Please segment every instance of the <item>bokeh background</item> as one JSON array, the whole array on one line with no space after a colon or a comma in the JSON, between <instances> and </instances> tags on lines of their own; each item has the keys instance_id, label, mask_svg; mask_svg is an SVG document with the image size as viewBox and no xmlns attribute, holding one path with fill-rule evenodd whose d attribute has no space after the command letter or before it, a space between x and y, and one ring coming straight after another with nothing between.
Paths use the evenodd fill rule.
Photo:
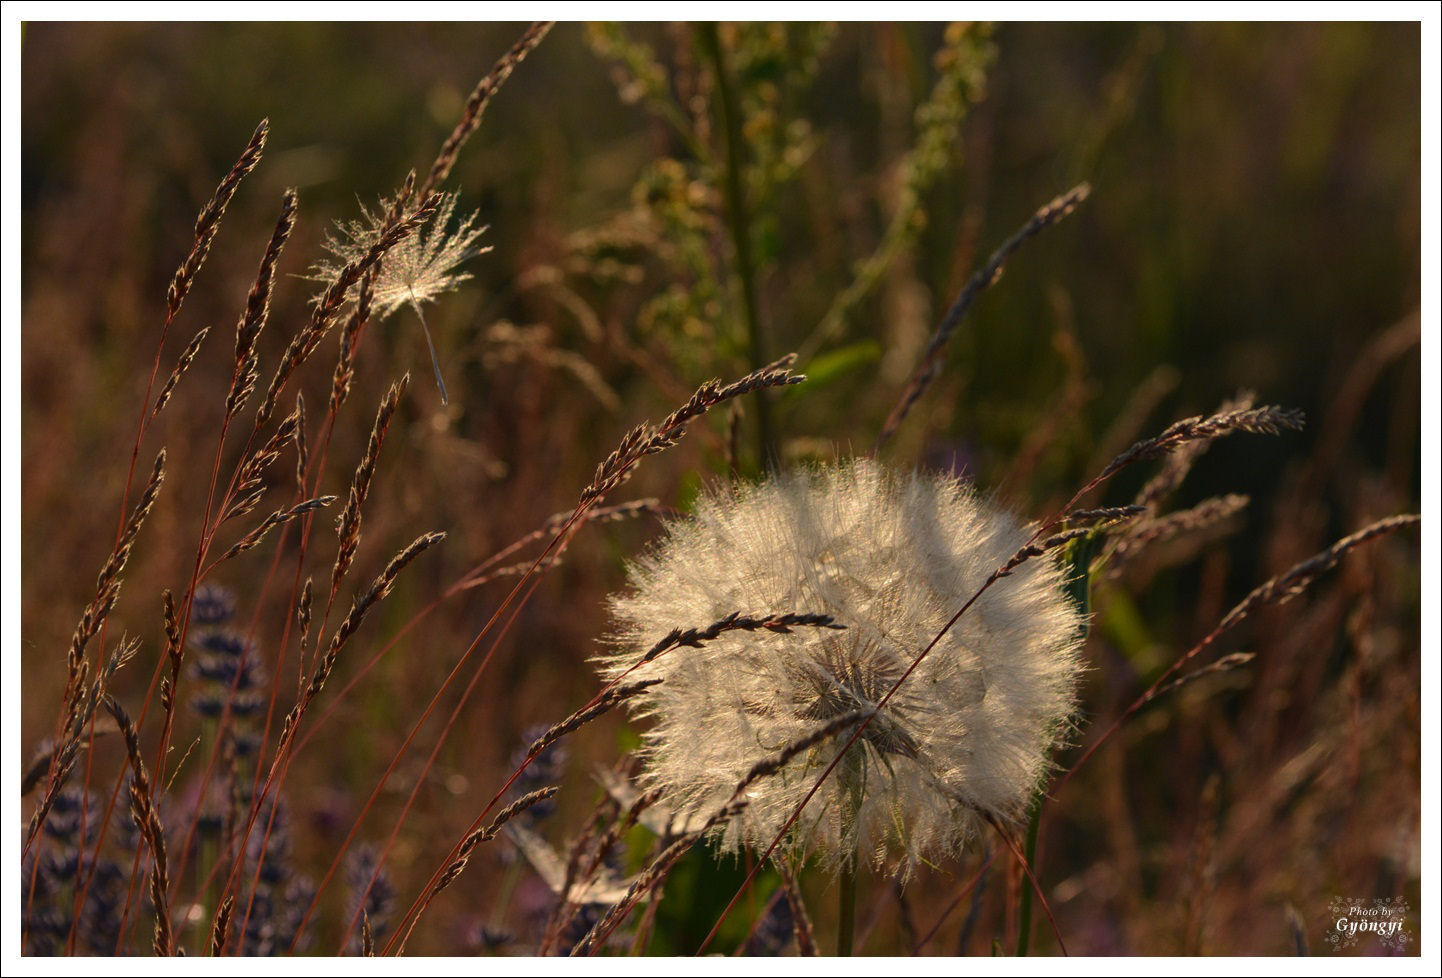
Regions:
<instances>
[{"instance_id":1,"label":"bokeh background","mask_svg":"<svg viewBox=\"0 0 1442 978\"><path fill-rule=\"evenodd\" d=\"M1220 493L1247 493L1251 505L1227 526L1098 591L1080 745L1254 585L1374 518L1419 508L1420 36L1417 24L727 25L718 33L739 110L760 341L749 340L724 199L726 152L713 63L695 25L557 26L498 94L448 182L489 227L467 283L426 310L452 400L441 405L419 321L406 309L369 331L322 488L343 493L384 386L407 370L412 379L371 489L357 581L423 530L445 529L447 543L411 568L340 667L340 681L469 568L570 505L623 432L678 405L699 383L796 349L813 381L772 398L769 433L746 401L731 454L725 413L699 423L679 448L646 462L614 501L648 496L681 508L704 480L760 470L762 451L786 463L867 451L941 315L973 270L1040 205L1084 180L1094 192L1075 214L1019 251L952 338L941 375L886 451L897 463L956 468L1021 512L1042 517L1126 444L1246 390L1308 414L1303 433L1227 439L1203 457L1173 503L1179 509ZM140 454L167 447L171 477L138 547L111 629L145 641L116 694L138 706L162 645L159 592L188 580L231 363L231 331L286 186L299 188L300 212L262 343L264 379L305 314L327 233L428 167L474 84L522 31L520 24L27 24L22 45L23 650L25 759L53 731L69 638L109 550L170 276L189 246L194 217L262 117L272 126L264 161L242 186L161 358L163 372L198 326L217 327ZM1142 713L1047 805L1039 872L1071 953L1324 954L1329 900L1397 897L1420 904L1418 571L1415 533L1360 553L1307 598L1264 615L1222 644L1259 658ZM607 628L605 598L658 525L650 518L588 528L534 591L447 738L386 863L402 908L506 776L527 728L560 720L598 688L588 660ZM317 879L416 718L515 579L446 600L387 654L302 751L286 787L293 871ZM498 844L431 911L411 951L464 954L525 950L546 890ZM997 842L979 839L976 857L926 873L899 895L884 877L862 883L863 950L909 954ZM1020 877L1000 850L980 886L940 925L921 953L1011 951ZM737 870L695 852L666 896L653 950L692 951L734 888ZM619 716L572 737L558 809L539 829L562 849L597 804L593 772L635 741ZM288 595L265 585L276 542L219 569L262 649L279 638ZM432 720L359 835L381 845L440 730ZM350 897L339 882L323 893L309 948L334 952ZM300 378L309 405L324 404L335 346L328 340ZM834 927L834 890L820 877L804 880L819 935ZM195 805L189 760L170 790L169 812ZM311 562L327 573L330 521L320 520ZM1149 473L1137 471L1100 498L1125 503ZM96 770L119 770L117 748L101 743ZM183 710L182 750L202 728ZM1058 948L1043 922L1033 950ZM282 477L267 512L292 498Z\"/></svg>"}]
</instances>

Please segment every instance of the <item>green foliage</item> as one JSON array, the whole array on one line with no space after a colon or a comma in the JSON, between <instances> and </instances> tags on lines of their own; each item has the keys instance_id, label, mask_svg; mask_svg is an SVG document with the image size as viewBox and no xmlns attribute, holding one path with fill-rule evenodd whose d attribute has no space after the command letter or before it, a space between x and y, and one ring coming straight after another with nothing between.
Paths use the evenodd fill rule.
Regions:
<instances>
[{"instance_id":1,"label":"green foliage","mask_svg":"<svg viewBox=\"0 0 1442 978\"><path fill-rule=\"evenodd\" d=\"M658 906L656 923L647 953L659 956L692 955L696 953L730 901L745 880L749 868L741 859L719 858L703 843L687 853L667 878L664 898ZM706 953L732 954L743 944L756 917L755 908L763 907L779 884L775 870L766 869L753 883L745 900L748 911L730 915Z\"/></svg>"}]
</instances>

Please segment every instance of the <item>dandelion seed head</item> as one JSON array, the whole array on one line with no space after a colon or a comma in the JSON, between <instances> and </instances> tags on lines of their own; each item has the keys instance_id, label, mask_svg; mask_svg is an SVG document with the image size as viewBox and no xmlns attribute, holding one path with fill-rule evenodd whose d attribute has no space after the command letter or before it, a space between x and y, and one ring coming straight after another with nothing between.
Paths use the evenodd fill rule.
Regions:
<instances>
[{"instance_id":1,"label":"dandelion seed head","mask_svg":"<svg viewBox=\"0 0 1442 978\"><path fill-rule=\"evenodd\" d=\"M478 224L477 212L455 220L458 194L445 194L432 219L386 253L373 287L373 316L382 321L404 305L427 303L473 277L458 268L489 249L476 244L487 228ZM362 218L338 223L335 232L328 236L325 246L331 257L314 265L308 278L325 284L334 281L345 266L363 257L380 239L393 201L383 199L374 212L361 203Z\"/></svg>"},{"instance_id":2,"label":"dandelion seed head","mask_svg":"<svg viewBox=\"0 0 1442 978\"><path fill-rule=\"evenodd\" d=\"M436 349L421 306L456 288L472 275L456 269L471 259L491 249L475 245L487 228L477 225L477 212L462 218L451 228L458 194L445 194L430 221L390 249L381 261L372 286L372 315L380 322L404 305L411 307L422 327L443 405L448 398ZM314 265L308 278L329 285L337 280L345 267L362 259L379 242L387 228L387 216L395 207L397 199L383 200L374 214L361 203L362 219L337 224L337 233L328 236L325 246L333 258ZM314 301L321 302L324 291Z\"/></svg>"},{"instance_id":3,"label":"dandelion seed head","mask_svg":"<svg viewBox=\"0 0 1442 978\"><path fill-rule=\"evenodd\" d=\"M730 631L699 647L673 649L632 673L627 680L664 679L632 707L646 721L644 778L681 816L706 816L722 806L753 765L849 712L874 711L916 658L990 575L1025 543L1027 531L951 476L893 472L870 460L858 460L704 495L691 516L671 523L663 540L631 567L631 588L611 601L618 628L599 668L608 680L626 671L668 629L707 623L739 610L745 614L798 612L831 614L845 630L798 628L783 634ZM919 863L960 852L985 815L1017 820L1050 769L1050 753L1068 732L1080 666L1081 616L1063 592L1063 572L1052 559L1029 560L985 592L932 649L865 729L796 823L787 844L838 866L854 852L906 874ZM723 850L768 846L851 736L854 727L799 754L775 774L750 783L744 812L719 831Z\"/></svg>"}]
</instances>

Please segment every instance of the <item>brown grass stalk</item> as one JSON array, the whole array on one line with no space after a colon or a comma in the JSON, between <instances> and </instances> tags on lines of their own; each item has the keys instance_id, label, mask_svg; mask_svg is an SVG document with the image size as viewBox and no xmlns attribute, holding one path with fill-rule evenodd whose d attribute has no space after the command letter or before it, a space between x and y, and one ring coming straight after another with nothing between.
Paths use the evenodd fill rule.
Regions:
<instances>
[{"instance_id":1,"label":"brown grass stalk","mask_svg":"<svg viewBox=\"0 0 1442 978\"><path fill-rule=\"evenodd\" d=\"M79 751L89 737L93 736L92 722L99 706L104 700L109 682L116 672L133 657L139 645L138 640L122 640L119 649L99 671L99 675L87 685L85 681L90 671L88 662L84 662L78 676L76 692L67 706L64 717L62 739L50 755L50 771L45 793L41 797L28 825L23 853L35 841L72 769Z\"/></svg>"},{"instance_id":2,"label":"brown grass stalk","mask_svg":"<svg viewBox=\"0 0 1442 978\"><path fill-rule=\"evenodd\" d=\"M930 929L916 940L914 947L918 955L935 936L945 922L967 896L974 891L991 865L993 855L989 853L981 866L960 890L953 899L942 911Z\"/></svg>"},{"instance_id":3,"label":"brown grass stalk","mask_svg":"<svg viewBox=\"0 0 1442 978\"><path fill-rule=\"evenodd\" d=\"M259 545L270 530L276 526L284 524L331 504L337 498L333 496L322 496L307 500L285 509L274 512L229 549L211 566L232 558Z\"/></svg>"},{"instance_id":4,"label":"brown grass stalk","mask_svg":"<svg viewBox=\"0 0 1442 978\"><path fill-rule=\"evenodd\" d=\"M433 215L440 195L432 195L405 224L397 223L384 230L377 245L358 261L341 270L320 301L310 326L294 339L271 386L272 395L284 386L283 372L286 376L308 356L328 328L330 320L344 302L347 280L353 285L357 275L363 284L375 274L386 251ZM268 774L264 759L269 740L270 721L274 715L277 701L280 668L278 663L271 677L271 689L261 750L257 752L252 791L256 804L247 821L244 834L247 841L259 811L259 803L275 782L282 746L279 741ZM304 400L298 392L294 436L297 447L297 493L304 494L311 466L304 416ZM318 455L314 467L318 474L324 466L341 398L332 400L331 410L326 413ZM296 575L292 593L292 602L300 590L300 578L308 546L312 521L308 518L302 518L299 550L296 560ZM297 663L297 704L305 695L305 642L303 637ZM351 343L343 346L342 356L353 357L359 334L351 336ZM279 643L282 649L289 647L290 619L288 614L285 628ZM332 591L322 621L321 631L336 596ZM241 867L238 857L226 886L230 886ZM303 614L297 608L297 622L303 617L308 625L309 608ZM252 901L248 901L245 916L248 922L254 894L252 886ZM294 723L297 719L293 708L287 720ZM265 831L268 840L274 815L272 811L272 818ZM280 774L282 782L289 764L288 759ZM294 732L282 729L282 738L286 738ZM279 560L278 552L271 569L273 573ZM192 820L191 835L196 826ZM211 765L216 759L212 751ZM331 313L323 313L328 306ZM260 426L258 414L257 431Z\"/></svg>"},{"instance_id":5,"label":"brown grass stalk","mask_svg":"<svg viewBox=\"0 0 1442 978\"><path fill-rule=\"evenodd\" d=\"M803 957L814 957L819 955L814 935L814 929L801 892L794 875L783 857L773 860L781 881L781 888L790 907L793 919L793 930L799 955Z\"/></svg>"},{"instance_id":6,"label":"brown grass stalk","mask_svg":"<svg viewBox=\"0 0 1442 978\"><path fill-rule=\"evenodd\" d=\"M661 452L675 444L683 434L690 421L705 414L713 407L747 393L796 384L805 380L805 375L795 374L789 369L795 362L795 354L789 354L724 387L719 380L712 380L701 386L684 405L674 411L658 426L643 424L634 428L624 436L618 448L599 465L592 483L581 492L582 506L599 500L628 479L633 468L643 457Z\"/></svg>"},{"instance_id":7,"label":"brown grass stalk","mask_svg":"<svg viewBox=\"0 0 1442 978\"><path fill-rule=\"evenodd\" d=\"M727 802L714 811L700 827L684 835L665 850L633 883L625 898L603 917L571 952L573 956L594 954L642 897L665 876L684 853L713 829L738 815L746 805L744 794L747 788L758 779L772 775L784 768L789 761L828 739L875 716L873 710L856 710L842 715L791 743L775 754L755 763L745 776L738 782ZM849 741L838 754L838 759L851 746Z\"/></svg>"},{"instance_id":8,"label":"brown grass stalk","mask_svg":"<svg viewBox=\"0 0 1442 978\"><path fill-rule=\"evenodd\" d=\"M117 546L126 534L126 514L142 441L153 413L147 410L160 366L161 357L169 329L208 253L225 211L240 182L259 162L268 132L269 120L262 120L236 163L220 182L212 196L203 207L195 222L193 246L177 270L167 290L167 311L156 346L151 371L142 401L141 415L137 425L118 518ZM97 844L97 854L118 798L121 782L117 781L108 801ZM82 899L93 877L96 860L91 860L89 875L79 889ZM160 670L158 666L146 699L146 709ZM71 943L75 936L72 928Z\"/></svg>"},{"instance_id":9,"label":"brown grass stalk","mask_svg":"<svg viewBox=\"0 0 1442 978\"><path fill-rule=\"evenodd\" d=\"M329 599L333 601L341 583L353 560L360 539L361 513L389 426L409 381L407 374L390 387L380 403L365 451L353 476L346 504L337 525L339 541L337 555L333 569Z\"/></svg>"},{"instance_id":10,"label":"brown grass stalk","mask_svg":"<svg viewBox=\"0 0 1442 978\"><path fill-rule=\"evenodd\" d=\"M69 675L73 678L85 654L85 648L89 641L99 630L117 598L122 581L121 577L141 527L153 506L164 481L166 452L162 449L157 455L148 482L119 539L98 576L95 597L87 608L73 636L68 656Z\"/></svg>"},{"instance_id":11,"label":"brown grass stalk","mask_svg":"<svg viewBox=\"0 0 1442 978\"><path fill-rule=\"evenodd\" d=\"M445 738L479 683L487 664L537 584L536 573L547 565L550 559L545 554L561 552L557 547L564 548L566 533L573 533L585 522L623 519L646 510L646 504L654 501L643 500L636 503L590 509L580 513L574 511L552 517L542 528L517 541L471 570L408 622L393 639L382 648L364 665L335 699L319 722L324 722L336 708L339 702L399 639L443 601L466 588L476 575L525 544L552 530L559 534L516 587L527 586L526 590L480 665L454 708L423 769L428 771L438 755ZM421 726L425 723L439 696L438 692L384 772L344 841L339 846L329 869L317 890L317 896L333 876L366 815L393 774ZM373 884L406 816L414 802L424 777L424 773L414 786L386 843L367 887ZM466 832L473 832L524 769L529 760L510 778ZM303 748L315 732L313 726L298 743L295 752ZM442 692L459 671L459 661L441 687ZM316 907L314 899L301 924L302 931ZM424 890L401 923L418 909L424 894ZM398 927L383 952L387 954L402 928ZM487 632L484 628L466 654L470 654ZM431 886L444 868L444 863L426 885ZM447 858L453 858L457 849L453 848ZM349 940L349 929L341 942ZM499 615L498 610L488 628ZM507 601L515 596L515 588ZM353 918L350 929L356 926Z\"/></svg>"},{"instance_id":12,"label":"brown grass stalk","mask_svg":"<svg viewBox=\"0 0 1442 978\"><path fill-rule=\"evenodd\" d=\"M605 714L617 705L641 693L660 682L660 680L647 680L614 689L551 727L532 743L516 773L501 790L502 795L533 760L563 737ZM430 903L445 888L441 883L449 873L452 879L459 874L458 863L463 867L475 845L492 837L477 827L495 803L494 799L466 832L465 836L448 857L449 863L429 886L429 890L411 913L397 953L402 953L406 943ZM516 813L503 811L497 817L492 826L496 831ZM536 798L527 804L532 804L542 799Z\"/></svg>"},{"instance_id":13,"label":"brown grass stalk","mask_svg":"<svg viewBox=\"0 0 1442 978\"><path fill-rule=\"evenodd\" d=\"M116 721L125 740L128 760L134 774L129 788L132 818L152 852L150 893L156 916L156 921L152 946L156 956L167 957L174 952L168 895L169 882L164 832L156 809L151 782L141 755L137 730L127 713L113 697L105 695L105 705Z\"/></svg>"},{"instance_id":14,"label":"brown grass stalk","mask_svg":"<svg viewBox=\"0 0 1442 978\"><path fill-rule=\"evenodd\" d=\"M243 853L265 797L273 790L279 794L294 755L289 751L298 727L310 705L323 689L341 651L363 622L371 608L389 594L400 572L411 562L447 535L441 532L432 532L421 536L395 555L365 593L354 599L350 612L335 632L325 654L315 668L310 681L296 704L285 717L265 783L255 794L238 853ZM273 804L261 845L262 858L258 859L242 924L242 930L248 925L278 807ZM225 885L225 893L229 891L242 867L240 854Z\"/></svg>"},{"instance_id":15,"label":"brown grass stalk","mask_svg":"<svg viewBox=\"0 0 1442 978\"><path fill-rule=\"evenodd\" d=\"M476 576L484 567L491 566L505 555L513 552L521 546L536 539L556 523L562 523L573 514L561 514L547 523L545 527L522 538L465 574L442 595L434 600L415 616L359 669L337 696L333 697L327 709L315 723L309 726L304 736L299 739L293 750L293 754L301 751L308 744L318 728L328 719L348 694L387 652L406 634L444 600L472 585ZM638 503L624 504L618 506L593 510L586 514L586 520L605 521L625 518L638 512L646 511L646 504L655 501L643 500ZM341 845L322 884L322 889L337 869L344 854L359 828L363 814L356 822L351 831ZM398 754L382 777L366 806L368 810L387 782L402 757ZM480 678L479 671L471 682L461 703L455 708L447 725L447 730L460 714L463 705ZM519 770L493 800L492 806L520 773ZM406 806L407 811L415 796L414 790ZM476 829L480 822L479 818L468 831ZM439 742L431 757L432 761L440 746ZM378 863L372 882L381 869ZM389 841L381 858L389 849ZM394 831L390 839L396 837ZM297 688L298 698L301 690Z\"/></svg>"},{"instance_id":16,"label":"brown grass stalk","mask_svg":"<svg viewBox=\"0 0 1442 978\"><path fill-rule=\"evenodd\" d=\"M414 929L429 903L464 872L475 849L482 843L492 840L507 822L539 802L549 799L560 789L556 786L546 786L523 796L501 811L487 828L472 832L463 841L455 858L434 885L425 902L412 920L397 953L403 956L409 935Z\"/></svg>"},{"instance_id":17,"label":"brown grass stalk","mask_svg":"<svg viewBox=\"0 0 1442 978\"><path fill-rule=\"evenodd\" d=\"M1191 442L1170 454L1158 473L1144 485L1134 502L1154 509L1181 484L1195 463L1210 448L1210 440L1203 439ZM1215 413L1220 416L1253 408L1255 399L1252 393L1244 391L1220 405Z\"/></svg>"},{"instance_id":18,"label":"brown grass stalk","mask_svg":"<svg viewBox=\"0 0 1442 978\"><path fill-rule=\"evenodd\" d=\"M269 129L269 119L262 119L238 160L223 178L197 217L194 227L194 241L191 249L175 273L167 290L167 312L158 341L150 375L142 404L148 404L160 366L160 359L169 329L208 254L224 213L240 182L260 161ZM126 524L125 515L141 444L149 421L164 403L158 398L156 410L146 414L144 407L137 428L120 509L117 543L124 538Z\"/></svg>"},{"instance_id":19,"label":"brown grass stalk","mask_svg":"<svg viewBox=\"0 0 1442 978\"><path fill-rule=\"evenodd\" d=\"M260 161L269 129L269 119L263 119L255 129L249 142L239 159L218 185L216 190L198 216L194 226L194 243L190 252L177 270L167 291L167 321L172 320L178 311L209 251L225 211L240 182Z\"/></svg>"},{"instance_id":20,"label":"brown grass stalk","mask_svg":"<svg viewBox=\"0 0 1442 978\"><path fill-rule=\"evenodd\" d=\"M155 405L151 413L152 420L161 412L168 402L180 380L194 359L209 332L210 327L202 327L182 352L156 399Z\"/></svg>"},{"instance_id":21,"label":"brown grass stalk","mask_svg":"<svg viewBox=\"0 0 1442 978\"><path fill-rule=\"evenodd\" d=\"M444 143L420 191L420 196L425 197L434 191L449 175L463 145L477 128L491 99L514 70L541 41L553 26L553 22L538 22L531 25L514 45L498 60L490 72L480 80L468 99L460 121Z\"/></svg>"},{"instance_id":22,"label":"brown grass stalk","mask_svg":"<svg viewBox=\"0 0 1442 978\"><path fill-rule=\"evenodd\" d=\"M1380 520L1338 541L1329 547L1258 586L1228 612L1208 635L1172 663L1086 750L1058 781L1058 791L1088 759L1132 716L1169 686L1169 681L1185 666L1213 644L1222 635L1262 606L1287 602L1313 584L1320 575L1334 568L1345 555L1373 539L1406 527L1420 525L1421 516L1413 514L1404 514Z\"/></svg>"},{"instance_id":23,"label":"brown grass stalk","mask_svg":"<svg viewBox=\"0 0 1442 978\"><path fill-rule=\"evenodd\" d=\"M998 818L992 812L983 812L983 816L1012 852L1025 875L1036 898L1047 918L1054 936L1063 955L1067 956L1068 952L1051 908L1028 860L1020 845Z\"/></svg>"},{"instance_id":24,"label":"brown grass stalk","mask_svg":"<svg viewBox=\"0 0 1442 978\"><path fill-rule=\"evenodd\" d=\"M1207 499L1191 508L1147 520L1117 540L1104 562L1108 579L1119 576L1127 564L1148 546L1179 537L1197 534L1215 527L1229 519L1249 504L1249 498L1238 493Z\"/></svg>"},{"instance_id":25,"label":"brown grass stalk","mask_svg":"<svg viewBox=\"0 0 1442 978\"><path fill-rule=\"evenodd\" d=\"M84 696L84 681L89 665L84 653L91 639L100 632L118 598L123 572L141 527L154 505L165 476L165 452L162 448L157 456L148 482L97 579L96 594L84 612L72 638L67 658L67 679L56 729L56 740L62 744L53 754L48 786L31 822L23 850L27 852L48 815L60 788L74 763L84 726L90 726L106 679L133 654L134 648L123 644L116 656L98 668L99 676L88 697ZM86 784L88 790L89 772L87 768ZM83 716L80 726L75 722Z\"/></svg>"},{"instance_id":26,"label":"brown grass stalk","mask_svg":"<svg viewBox=\"0 0 1442 978\"><path fill-rule=\"evenodd\" d=\"M234 900L233 896L227 896L222 902L211 932L210 947L210 956L215 957L220 957L224 955L225 948L228 941L230 920L233 912Z\"/></svg>"},{"instance_id":27,"label":"brown grass stalk","mask_svg":"<svg viewBox=\"0 0 1442 978\"><path fill-rule=\"evenodd\" d=\"M1000 279L1006 262L1024 243L1070 214L1090 193L1090 185L1083 183L1040 208L1028 222L1008 239L991 255L986 264L969 279L937 327L922 360L882 428L872 450L873 456L894 433L933 380L938 370L941 353L956 328L979 294Z\"/></svg>"},{"instance_id":28,"label":"brown grass stalk","mask_svg":"<svg viewBox=\"0 0 1442 978\"><path fill-rule=\"evenodd\" d=\"M167 320L167 324L178 308L208 250L224 208L239 181L259 161L259 149L264 140L265 125L263 123L243 158L222 183L215 197L206 207L197 223L197 246L178 272L169 294L171 316ZM252 290L251 299L247 304L247 313L243 316L238 345L244 339L253 345L255 330L250 325L259 326L264 317L255 315L262 310L268 297L269 284L273 277L274 263L279 251L279 246L293 220L286 214L278 226L285 226L273 239L257 283L257 288ZM292 369L309 351L302 348L300 357L289 357L280 370ZM196 582L192 582L181 618L188 621L190 596ZM92 619L102 619L113 603L113 598L97 615L91 615ZM288 194L286 212L292 211L293 203ZM421 215L413 220L417 223L427 216L423 206ZM168 692L173 704L174 688L173 681ZM333 299L338 298L338 293L332 291L326 298ZM254 505L254 500L242 496L243 501ZM238 366L246 358L237 356ZM87 634L99 629L86 628ZM231 408L232 413L240 407L236 405ZM267 409L264 413L268 418L271 408ZM147 693L146 701L148 706L149 697ZM275 525L272 519L268 525ZM277 387L284 386L282 381Z\"/></svg>"},{"instance_id":29,"label":"brown grass stalk","mask_svg":"<svg viewBox=\"0 0 1442 978\"><path fill-rule=\"evenodd\" d=\"M521 598L510 611L509 616L496 634L481 664L473 673L436 740L381 851L367 888L373 884L398 837L401 827L411 811L427 775L435 763L446 740L484 675L485 667L520 615L526 602L539 584L539 577L532 576ZM339 866L340 859L357 834L364 819L401 761L426 717L424 715L412 729L407 739L396 753L338 851L326 876L328 881ZM483 810L480 819L484 818L499 798L514 782L514 776ZM387 954L410 915L408 911L407 917L402 919L382 953ZM356 923L354 916L342 938L342 946L348 941ZM426 885L431 885L441 871L439 868ZM419 896L410 911L414 911L421 905ZM434 698L428 706L427 715L437 702ZM306 918L315 908L314 900ZM453 848L447 857L453 856L457 849ZM479 823L479 819L469 828L474 829ZM452 677L459 671L453 667Z\"/></svg>"},{"instance_id":30,"label":"brown grass stalk","mask_svg":"<svg viewBox=\"0 0 1442 978\"><path fill-rule=\"evenodd\" d=\"M294 751L302 751L318 730L341 704L351 691L405 635L447 599L498 576L518 576L512 573L501 575L499 571L491 571L487 577L487 570L526 545L553 534L574 514L568 511L553 516L540 528L515 541L469 570L437 597L424 607L362 665L335 696L329 699L326 709L299 738ZM612 522L647 513L661 512L661 508L655 499L645 499L609 507L598 507L587 512L582 518L584 522ZM555 564L551 560L536 566L537 573ZM301 690L304 680L302 675L298 680L297 697Z\"/></svg>"},{"instance_id":31,"label":"brown grass stalk","mask_svg":"<svg viewBox=\"0 0 1442 978\"><path fill-rule=\"evenodd\" d=\"M397 553L365 592L354 600L351 610L334 634L326 652L319 662L301 699L286 718L281 737L277 744L277 759L282 755L310 704L323 689L341 651L359 628L372 607L389 594L401 570L422 553L446 537L444 532L432 532L423 535Z\"/></svg>"},{"instance_id":32,"label":"brown grass stalk","mask_svg":"<svg viewBox=\"0 0 1442 978\"><path fill-rule=\"evenodd\" d=\"M237 324L236 334L234 375L225 403L225 419L228 423L240 412L253 389L258 375L259 358L255 348L268 317L276 266L295 223L298 200L297 192L292 187L284 192L282 208L263 256L253 285L247 297L246 304Z\"/></svg>"}]
</instances>

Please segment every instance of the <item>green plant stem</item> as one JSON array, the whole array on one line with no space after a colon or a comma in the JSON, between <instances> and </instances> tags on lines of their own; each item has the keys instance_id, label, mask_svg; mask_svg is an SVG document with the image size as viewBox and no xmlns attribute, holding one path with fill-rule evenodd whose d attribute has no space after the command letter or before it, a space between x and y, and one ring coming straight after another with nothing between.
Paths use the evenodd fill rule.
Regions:
<instances>
[{"instance_id":1,"label":"green plant stem","mask_svg":"<svg viewBox=\"0 0 1442 978\"><path fill-rule=\"evenodd\" d=\"M856 859L854 854L845 860L840 877L839 918L839 928L837 942L837 957L851 957L854 937L856 898L857 892Z\"/></svg>"},{"instance_id":2,"label":"green plant stem","mask_svg":"<svg viewBox=\"0 0 1442 978\"><path fill-rule=\"evenodd\" d=\"M1021 891L1018 918L1018 936L1016 953L1018 957L1025 957L1028 952L1032 913L1033 889L1029 880L1024 880ZM1035 863L1042 803L1042 796L1039 791L1032 804L1024 852L1027 865L1032 867L1035 874Z\"/></svg>"},{"instance_id":3,"label":"green plant stem","mask_svg":"<svg viewBox=\"0 0 1442 978\"><path fill-rule=\"evenodd\" d=\"M522 861L518 859L510 863L502 881L497 898L493 903L490 921L492 929L498 932L502 930L505 918L521 875Z\"/></svg>"},{"instance_id":4,"label":"green plant stem","mask_svg":"<svg viewBox=\"0 0 1442 978\"><path fill-rule=\"evenodd\" d=\"M216 893L218 881L211 880L209 887L205 882L211 879L211 871L218 856L218 843L214 836L204 835L201 840L196 867L196 877L202 913L197 919L202 939L208 942L210 935L203 932L203 922L209 920L212 909L218 907L219 898ZM202 721L202 743L210 743L220 737L220 724L214 719L207 718Z\"/></svg>"},{"instance_id":5,"label":"green plant stem","mask_svg":"<svg viewBox=\"0 0 1442 978\"><path fill-rule=\"evenodd\" d=\"M1090 565L1103 534L1095 531L1068 544L1066 553L1070 571L1065 588L1081 614L1081 633L1084 640L1089 630L1091 609L1090 598ZM1021 890L1018 912L1018 933L1016 954L1019 958L1028 954L1032 913L1033 889L1028 880ZM1027 865L1035 872L1040 820L1044 792L1038 788L1031 807L1024 852Z\"/></svg>"},{"instance_id":6,"label":"green plant stem","mask_svg":"<svg viewBox=\"0 0 1442 978\"><path fill-rule=\"evenodd\" d=\"M864 794L864 775L859 752L850 752L844 758L840 774L841 782L845 788L847 801L841 807L841 836L843 846L850 850L843 861L840 873L839 920L837 943L837 957L849 957L853 952L857 890L857 852L860 841L858 819Z\"/></svg>"},{"instance_id":7,"label":"green plant stem","mask_svg":"<svg viewBox=\"0 0 1442 978\"><path fill-rule=\"evenodd\" d=\"M731 88L724 52L716 23L698 24L699 40L713 64L717 96L726 146L725 187L728 231L735 255L735 272L741 288L751 367L754 371L769 362L764 347L757 303L755 273L750 244L750 225L744 197L741 121ZM771 469L775 456L769 398L766 391L757 391L755 397L759 462L763 469Z\"/></svg>"}]
</instances>

